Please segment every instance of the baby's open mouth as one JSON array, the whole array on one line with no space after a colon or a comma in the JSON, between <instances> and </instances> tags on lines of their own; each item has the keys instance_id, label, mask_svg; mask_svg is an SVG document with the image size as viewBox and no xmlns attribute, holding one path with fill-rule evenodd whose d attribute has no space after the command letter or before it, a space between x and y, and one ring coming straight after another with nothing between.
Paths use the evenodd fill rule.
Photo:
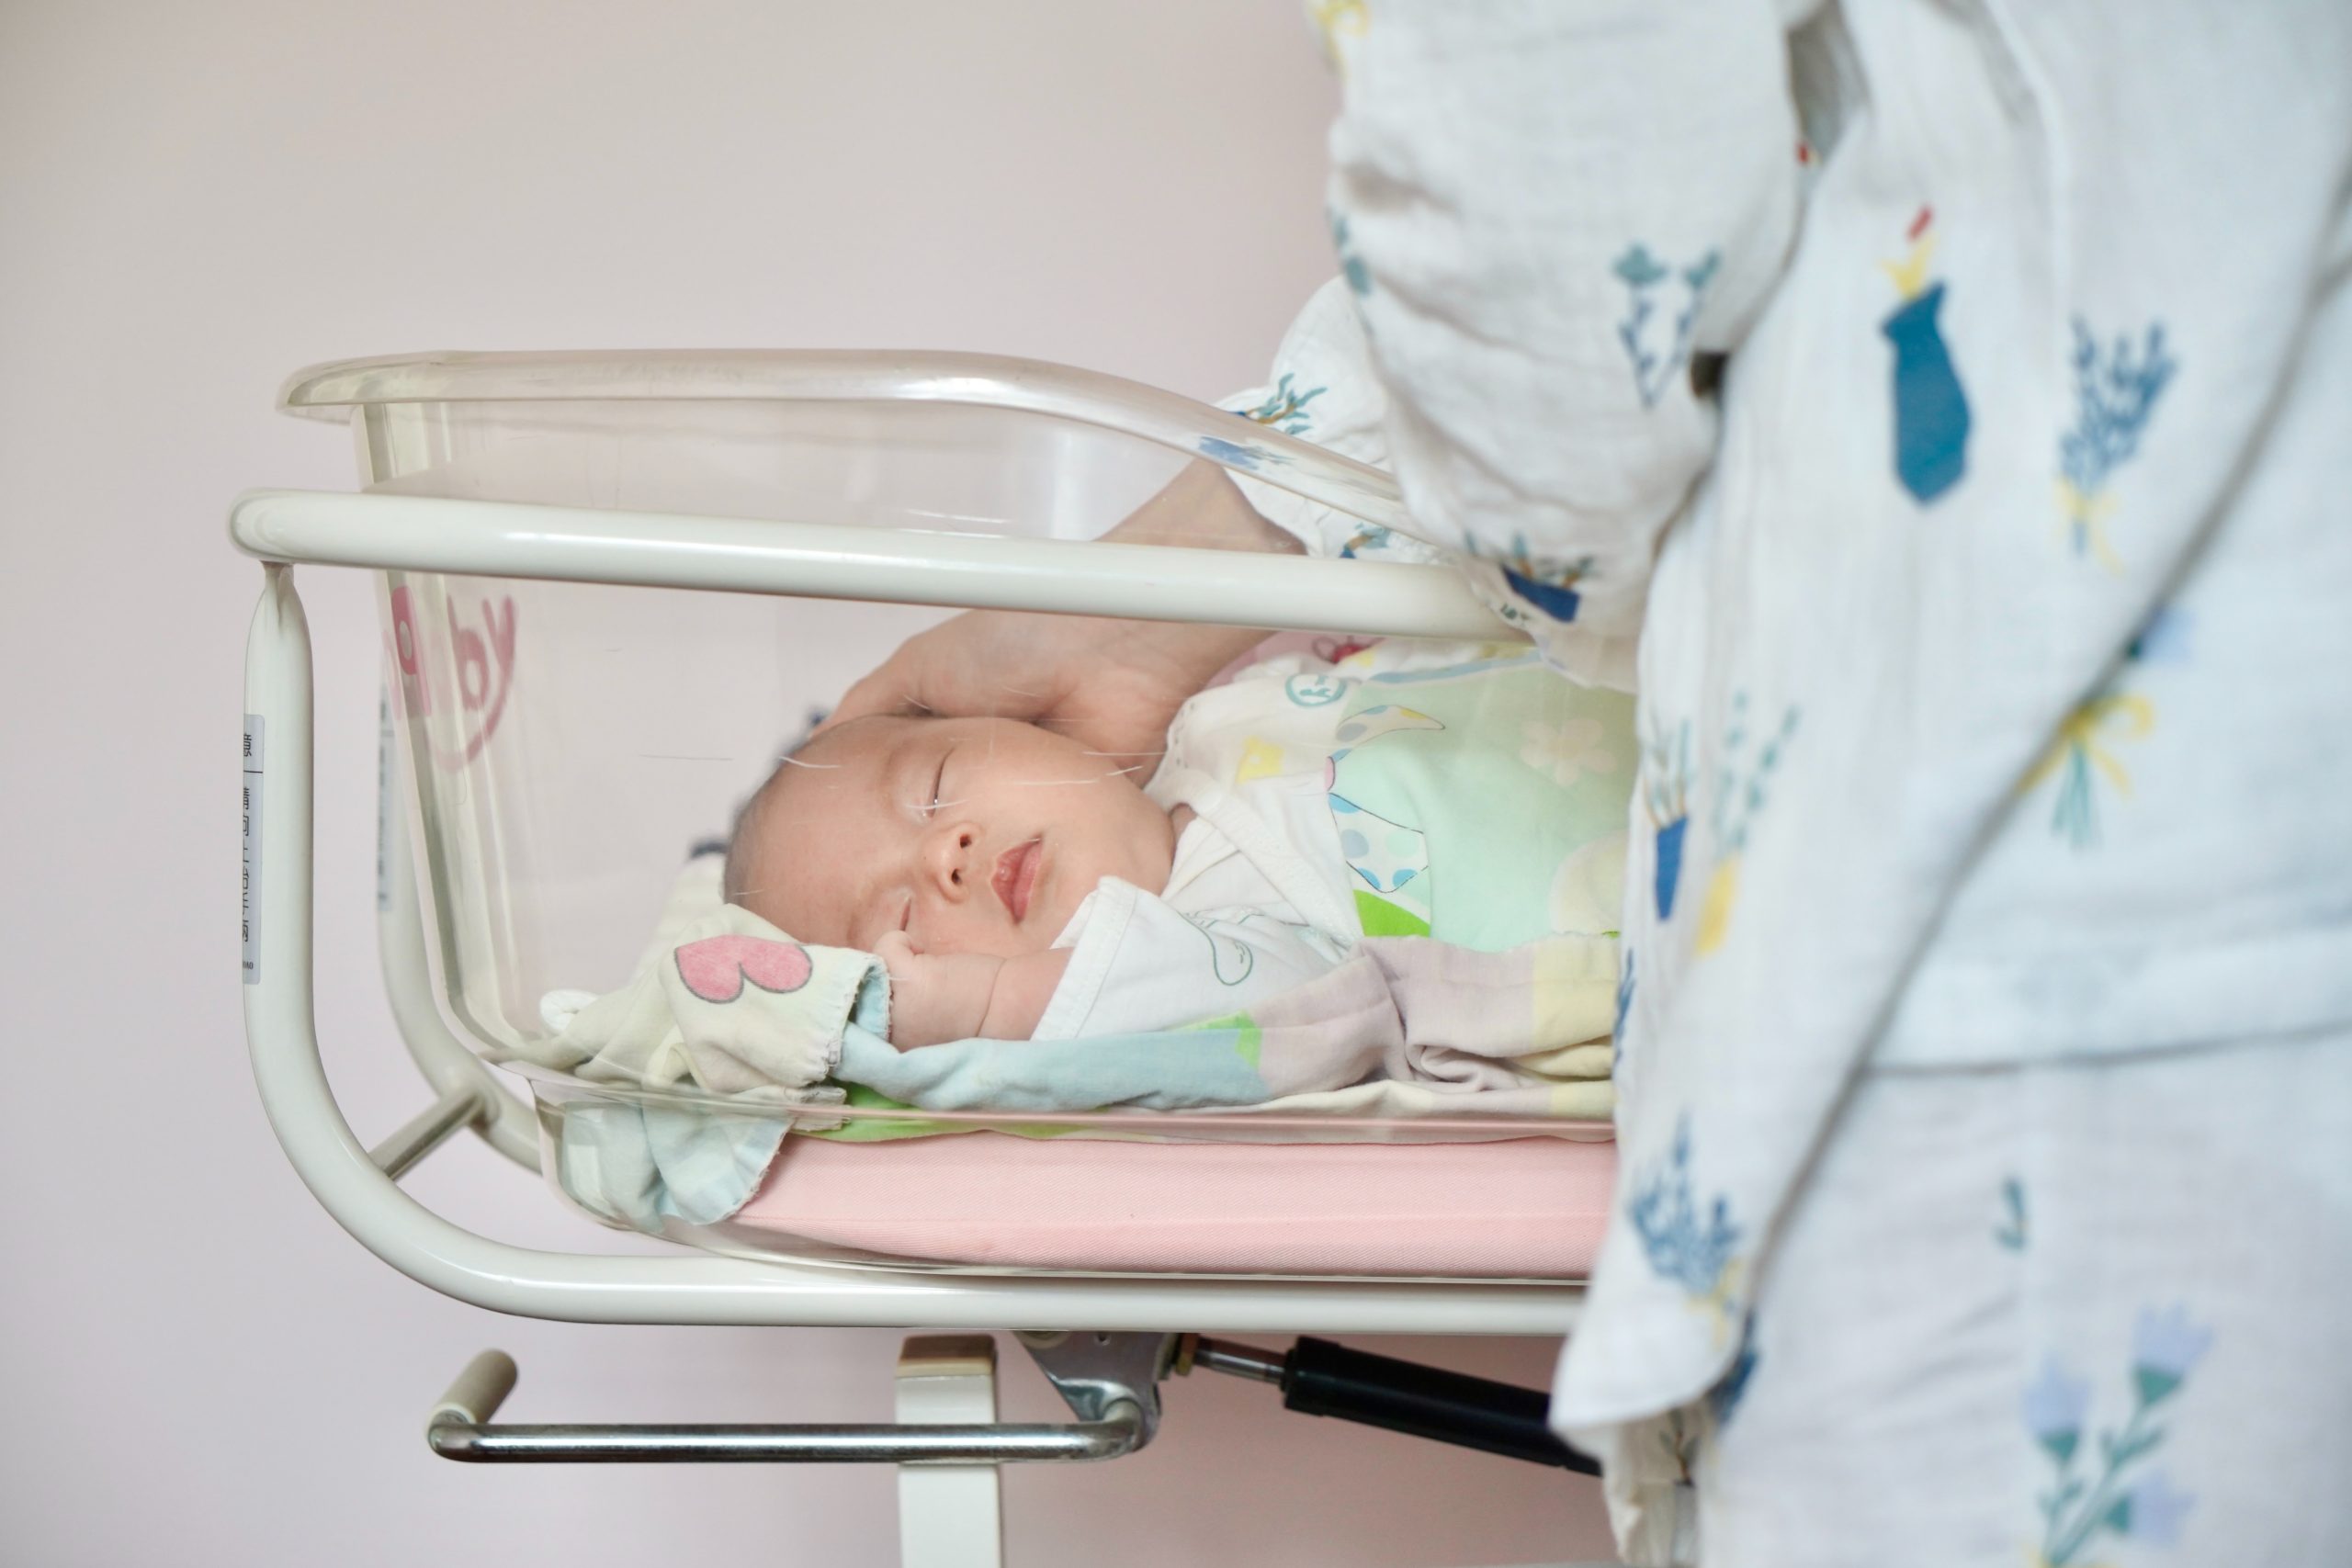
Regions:
<instances>
[{"instance_id":1,"label":"baby's open mouth","mask_svg":"<svg viewBox=\"0 0 2352 1568\"><path fill-rule=\"evenodd\" d=\"M1042 858L1042 838L1031 840L1006 852L998 858L991 877L993 891L1016 922L1025 919Z\"/></svg>"}]
</instances>

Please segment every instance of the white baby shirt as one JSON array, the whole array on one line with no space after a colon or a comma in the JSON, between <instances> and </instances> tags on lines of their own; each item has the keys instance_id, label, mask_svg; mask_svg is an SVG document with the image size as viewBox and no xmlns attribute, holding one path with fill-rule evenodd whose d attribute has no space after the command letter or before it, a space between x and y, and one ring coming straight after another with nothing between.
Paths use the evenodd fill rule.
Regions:
<instances>
[{"instance_id":1,"label":"white baby shirt","mask_svg":"<svg viewBox=\"0 0 2352 1568\"><path fill-rule=\"evenodd\" d=\"M1283 681L1320 679L1321 661L1295 658L1267 662L1187 702L1171 727L1163 761L1146 793L1165 810L1186 805L1196 814L1179 837L1169 883L1158 895L1107 876L1080 906L1054 945L1073 949L1070 963L1032 1037L1057 1039L1170 1028L1243 1010L1326 972L1343 959L1361 931L1347 892L1349 869L1341 855L1324 783L1324 761L1333 748L1340 706L1297 707L1278 698Z\"/></svg>"}]
</instances>

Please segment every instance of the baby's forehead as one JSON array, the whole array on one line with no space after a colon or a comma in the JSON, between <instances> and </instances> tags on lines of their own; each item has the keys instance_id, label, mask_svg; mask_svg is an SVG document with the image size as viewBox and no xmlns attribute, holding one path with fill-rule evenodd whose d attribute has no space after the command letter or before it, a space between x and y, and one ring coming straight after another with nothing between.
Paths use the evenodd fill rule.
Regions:
<instances>
[{"instance_id":1,"label":"baby's forehead","mask_svg":"<svg viewBox=\"0 0 2352 1568\"><path fill-rule=\"evenodd\" d=\"M861 716L822 730L801 747L792 760L805 767L838 766L854 760L884 754L924 720L912 716L891 714Z\"/></svg>"},{"instance_id":2,"label":"baby's forehead","mask_svg":"<svg viewBox=\"0 0 2352 1568\"><path fill-rule=\"evenodd\" d=\"M781 762L752 804L737 833L744 878L776 898L803 897L812 893L811 871L834 861L831 852L809 853L813 845L828 852L841 849L859 822L878 816L915 722L897 716L877 716L846 722L810 739Z\"/></svg>"},{"instance_id":3,"label":"baby's forehead","mask_svg":"<svg viewBox=\"0 0 2352 1568\"><path fill-rule=\"evenodd\" d=\"M784 762L775 778L778 793L802 802L871 788L887 774L892 763L913 737L913 727L920 722L897 716L875 716L853 720L820 735Z\"/></svg>"}]
</instances>

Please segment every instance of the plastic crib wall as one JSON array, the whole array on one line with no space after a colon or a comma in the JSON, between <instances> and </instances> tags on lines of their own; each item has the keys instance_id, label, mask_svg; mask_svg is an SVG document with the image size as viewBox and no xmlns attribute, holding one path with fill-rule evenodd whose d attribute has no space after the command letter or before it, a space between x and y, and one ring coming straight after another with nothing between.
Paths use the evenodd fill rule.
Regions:
<instances>
[{"instance_id":1,"label":"plastic crib wall","mask_svg":"<svg viewBox=\"0 0 2352 1568\"><path fill-rule=\"evenodd\" d=\"M431 1460L418 1437L424 1406L472 1348L499 1342L524 1362L515 1419L871 1419L888 1409L889 1332L623 1329L500 1320L424 1292L349 1244L300 1189L263 1124L244 1066L233 975L229 784L240 644L259 575L220 538L219 503L252 483L347 487L350 459L333 436L268 412L284 372L333 355L407 348L755 344L903 344L1013 352L1094 366L1204 396L1252 380L1293 308L1331 266L1319 197L1332 85L1296 12L1248 0L1156 8L1021 3L862 7L761 4L418 4L393 12L243 0L175 8L101 2L0 9L0 503L7 519L0 636L6 685L5 976L26 1063L51 1086L8 1096L0 1166L19 1199L1 1216L0 1384L44 1419L0 1434L0 1557L27 1562L297 1562L406 1563L459 1542L518 1560L625 1564L689 1547L708 1559L889 1562L891 1477L882 1471L469 1471ZM1026 1563L1430 1563L1600 1556L1606 1545L1587 1483L1279 1413L1260 1390L1197 1381L1171 1387L1170 1425L1153 1450L1103 1469L1014 1472L1008 1484L1011 1546ZM424 1099L382 1004L372 947L375 621L356 574L304 573L319 649L320 1021L335 1084L367 1137L386 1132ZM484 1149L449 1149L412 1179L427 1202L491 1235L550 1247L580 1245L580 1225ZM1525 1382L1546 1375L1549 1346L1464 1340L1417 1347L1426 1359ZM1016 1371L1006 1414L1051 1416L1051 1393Z\"/></svg>"}]
</instances>

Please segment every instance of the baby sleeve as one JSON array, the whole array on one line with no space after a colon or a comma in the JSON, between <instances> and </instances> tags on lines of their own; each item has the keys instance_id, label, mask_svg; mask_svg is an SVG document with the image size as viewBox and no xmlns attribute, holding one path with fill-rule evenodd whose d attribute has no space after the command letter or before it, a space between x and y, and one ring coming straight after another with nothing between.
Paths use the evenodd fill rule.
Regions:
<instances>
[{"instance_id":1,"label":"baby sleeve","mask_svg":"<svg viewBox=\"0 0 2352 1568\"><path fill-rule=\"evenodd\" d=\"M1346 956L1340 945L1321 932L1243 908L1185 915L1157 897L1116 878L1106 877L1083 903L1057 944L1072 948L1069 963L1031 1038L1041 1040L1166 1030L1243 1011L1331 970Z\"/></svg>"},{"instance_id":2,"label":"baby sleeve","mask_svg":"<svg viewBox=\"0 0 2352 1568\"><path fill-rule=\"evenodd\" d=\"M1799 214L1798 130L1783 26L1804 6L1769 0L1598 0L1540 6L1505 0L1396 0L1319 10L1343 84L1343 109L1331 135L1330 221L1347 289L1363 320L1363 341L1385 397L1384 452L1419 530L1463 556L1471 584L1572 677L1626 685L1659 538L1713 455L1716 428L1713 401L1693 388L1691 358L1734 349L1779 280Z\"/></svg>"}]
</instances>

